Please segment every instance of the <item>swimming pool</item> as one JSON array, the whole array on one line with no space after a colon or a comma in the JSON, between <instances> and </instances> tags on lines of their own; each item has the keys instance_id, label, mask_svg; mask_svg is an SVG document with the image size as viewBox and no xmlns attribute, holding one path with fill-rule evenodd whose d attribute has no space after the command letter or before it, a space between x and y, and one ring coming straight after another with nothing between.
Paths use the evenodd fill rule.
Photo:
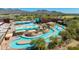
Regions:
<instances>
[{"instance_id":1,"label":"swimming pool","mask_svg":"<svg viewBox=\"0 0 79 59\"><path fill-rule=\"evenodd\" d=\"M48 31L50 32L44 34L32 37L19 36L15 41L14 39L11 43L10 41L10 46L11 48L22 49L30 47L32 47L32 45L28 44L21 45L17 45L16 43L21 41L24 40L26 41L29 40L27 41L31 40L35 40L39 38L44 38L45 39L47 40L44 41L49 42L49 41L50 40L45 38L48 38L48 37L49 34L52 33L52 30ZM46 36L47 36L47 37L44 37Z\"/></svg>"},{"instance_id":2,"label":"swimming pool","mask_svg":"<svg viewBox=\"0 0 79 59\"><path fill-rule=\"evenodd\" d=\"M39 27L39 26L33 23L28 23L30 24L24 24L24 25L20 27L16 27L15 30L16 31L25 30L29 30L38 29Z\"/></svg>"},{"instance_id":3,"label":"swimming pool","mask_svg":"<svg viewBox=\"0 0 79 59\"><path fill-rule=\"evenodd\" d=\"M45 40L45 42L50 42L49 36L50 37L51 36L55 37L59 36L59 34L64 28L64 26L62 26L60 27L57 23L52 30L51 28L48 33L47 31L47 33L36 36L31 37L21 36L20 36L15 40L10 43L10 47L12 48L19 49L23 49L34 46L29 44L28 43L23 45L18 45L15 43L22 41L23 40L27 41L32 40L36 39L35 40L39 38L44 38ZM29 25L29 24L28 23L28 25ZM32 27L32 29L33 29L33 28ZM29 29L28 28L28 30L29 30ZM54 29L54 30L53 31L53 29Z\"/></svg>"},{"instance_id":4,"label":"swimming pool","mask_svg":"<svg viewBox=\"0 0 79 59\"><path fill-rule=\"evenodd\" d=\"M31 21L16 21L15 24L26 24L33 23Z\"/></svg>"}]
</instances>

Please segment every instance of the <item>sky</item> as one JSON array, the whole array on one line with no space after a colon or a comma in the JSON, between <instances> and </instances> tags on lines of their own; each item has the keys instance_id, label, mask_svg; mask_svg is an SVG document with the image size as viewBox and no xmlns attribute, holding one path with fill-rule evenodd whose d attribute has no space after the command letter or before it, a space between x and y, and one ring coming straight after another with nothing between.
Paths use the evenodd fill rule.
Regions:
<instances>
[{"instance_id":1,"label":"sky","mask_svg":"<svg viewBox=\"0 0 79 59\"><path fill-rule=\"evenodd\" d=\"M22 10L27 11L31 11L42 10L55 11L66 13L72 13L79 14L79 8L19 8Z\"/></svg>"}]
</instances>

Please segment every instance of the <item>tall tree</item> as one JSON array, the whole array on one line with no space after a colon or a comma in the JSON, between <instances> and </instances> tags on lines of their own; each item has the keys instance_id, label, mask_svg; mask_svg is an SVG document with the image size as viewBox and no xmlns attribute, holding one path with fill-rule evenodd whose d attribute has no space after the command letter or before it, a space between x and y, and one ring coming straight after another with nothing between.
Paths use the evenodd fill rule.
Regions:
<instances>
[{"instance_id":1,"label":"tall tree","mask_svg":"<svg viewBox=\"0 0 79 59\"><path fill-rule=\"evenodd\" d=\"M40 38L38 40L34 40L30 43L36 45L32 48L37 48L39 50L44 50L45 48L45 43L44 39Z\"/></svg>"}]
</instances>

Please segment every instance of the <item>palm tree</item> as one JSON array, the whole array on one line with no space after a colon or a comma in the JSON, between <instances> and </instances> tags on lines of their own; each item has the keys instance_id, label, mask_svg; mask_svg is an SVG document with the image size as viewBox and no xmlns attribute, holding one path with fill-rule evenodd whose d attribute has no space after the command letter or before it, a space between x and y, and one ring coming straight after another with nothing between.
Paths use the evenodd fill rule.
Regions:
<instances>
[{"instance_id":1,"label":"palm tree","mask_svg":"<svg viewBox=\"0 0 79 59\"><path fill-rule=\"evenodd\" d=\"M40 38L37 40L32 40L31 44L34 44L34 47L32 48L37 48L39 50L44 50L45 48L45 43L44 39Z\"/></svg>"},{"instance_id":2,"label":"palm tree","mask_svg":"<svg viewBox=\"0 0 79 59\"><path fill-rule=\"evenodd\" d=\"M54 42L50 42L48 45L48 49L54 49L56 45Z\"/></svg>"},{"instance_id":3,"label":"palm tree","mask_svg":"<svg viewBox=\"0 0 79 59\"><path fill-rule=\"evenodd\" d=\"M56 39L57 38L52 36L49 38L51 42L49 42L48 47L48 49L54 49L57 44Z\"/></svg>"}]
</instances>

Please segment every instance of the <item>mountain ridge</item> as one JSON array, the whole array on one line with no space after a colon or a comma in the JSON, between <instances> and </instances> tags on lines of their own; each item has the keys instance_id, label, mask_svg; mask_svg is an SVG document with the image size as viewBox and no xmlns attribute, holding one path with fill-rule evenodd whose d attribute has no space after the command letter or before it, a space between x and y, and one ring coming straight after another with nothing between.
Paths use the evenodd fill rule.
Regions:
<instances>
[{"instance_id":1,"label":"mountain ridge","mask_svg":"<svg viewBox=\"0 0 79 59\"><path fill-rule=\"evenodd\" d=\"M18 8L0 8L0 14L56 14L60 15L58 14L63 15L79 15L79 14L73 14L75 13L69 14L71 13L65 13L57 11L54 11L42 10L30 11L32 12L28 11L22 10Z\"/></svg>"}]
</instances>

